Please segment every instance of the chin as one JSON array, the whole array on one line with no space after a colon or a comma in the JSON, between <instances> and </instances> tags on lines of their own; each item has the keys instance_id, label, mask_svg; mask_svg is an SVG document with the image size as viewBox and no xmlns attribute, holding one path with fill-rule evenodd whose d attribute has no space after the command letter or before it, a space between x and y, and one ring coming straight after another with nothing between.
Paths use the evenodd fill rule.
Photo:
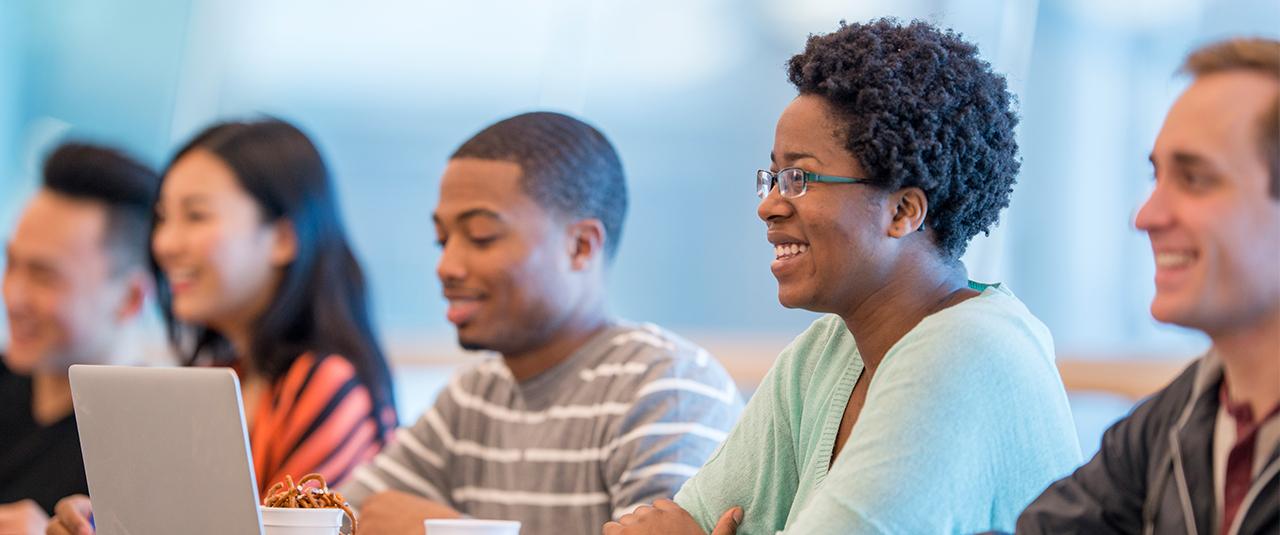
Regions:
<instances>
[{"instance_id":1,"label":"chin","mask_svg":"<svg viewBox=\"0 0 1280 535\"><path fill-rule=\"evenodd\" d=\"M813 300L809 296L801 295L796 292L787 292L780 289L778 296L779 303L785 308L792 309L802 309L809 310Z\"/></svg>"},{"instance_id":2,"label":"chin","mask_svg":"<svg viewBox=\"0 0 1280 535\"><path fill-rule=\"evenodd\" d=\"M459 327L457 335L457 343L463 350L472 351L486 351L492 349L492 345L479 338L478 336L465 334L462 332L466 327Z\"/></svg>"},{"instance_id":3,"label":"chin","mask_svg":"<svg viewBox=\"0 0 1280 535\"><path fill-rule=\"evenodd\" d=\"M5 353L3 358L5 366L12 372L22 375L29 375L34 372L42 359L37 356L38 352L34 351L25 351L19 348L10 347L9 351Z\"/></svg>"},{"instance_id":4,"label":"chin","mask_svg":"<svg viewBox=\"0 0 1280 535\"><path fill-rule=\"evenodd\" d=\"M188 304L176 301L172 305L172 313L175 319L181 322L191 324L200 323L202 319L200 314Z\"/></svg>"},{"instance_id":5,"label":"chin","mask_svg":"<svg viewBox=\"0 0 1280 535\"><path fill-rule=\"evenodd\" d=\"M1191 328L1196 328L1191 307L1178 303L1174 300L1169 298L1162 299L1158 296L1152 302L1150 308L1150 312L1153 318L1159 322Z\"/></svg>"},{"instance_id":6,"label":"chin","mask_svg":"<svg viewBox=\"0 0 1280 535\"><path fill-rule=\"evenodd\" d=\"M485 351L489 350L489 347L483 343L465 340L466 339L459 338L458 343L461 348L467 351Z\"/></svg>"}]
</instances>

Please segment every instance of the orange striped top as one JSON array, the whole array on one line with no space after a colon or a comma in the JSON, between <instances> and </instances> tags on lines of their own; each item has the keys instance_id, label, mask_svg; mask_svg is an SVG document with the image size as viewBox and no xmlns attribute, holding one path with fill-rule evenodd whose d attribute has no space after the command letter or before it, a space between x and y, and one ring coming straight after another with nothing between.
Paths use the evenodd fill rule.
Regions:
<instances>
[{"instance_id":1,"label":"orange striped top","mask_svg":"<svg viewBox=\"0 0 1280 535\"><path fill-rule=\"evenodd\" d=\"M373 457L387 442L396 425L394 409L379 410L375 405L368 389L358 378L355 367L344 357L333 355L317 359L309 352L295 360L287 372L273 383L258 402L249 432L251 450L260 496L274 482L283 480L286 474L296 479L312 471L322 474L330 485L337 485L359 465Z\"/></svg>"}]
</instances>

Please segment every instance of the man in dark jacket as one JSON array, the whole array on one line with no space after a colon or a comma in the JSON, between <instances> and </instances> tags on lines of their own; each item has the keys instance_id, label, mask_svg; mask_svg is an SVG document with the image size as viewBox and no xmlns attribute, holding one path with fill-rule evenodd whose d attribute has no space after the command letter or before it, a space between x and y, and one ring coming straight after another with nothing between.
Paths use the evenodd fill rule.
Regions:
<instances>
[{"instance_id":1,"label":"man in dark jacket","mask_svg":"<svg viewBox=\"0 0 1280 535\"><path fill-rule=\"evenodd\" d=\"M1280 256L1280 42L1266 39L1237 39L1210 45L1191 54L1183 69L1195 79L1171 108L1151 155L1156 177L1154 190L1136 217L1136 226L1150 236L1156 265L1156 293L1150 309L1157 320L1200 330L1211 338L1213 347L1175 380L1106 432L1098 455L1072 475L1051 485L1019 518L1017 533L1190 533L1195 534L1280 533L1280 277L1276 266Z\"/></svg>"},{"instance_id":2,"label":"man in dark jacket","mask_svg":"<svg viewBox=\"0 0 1280 535\"><path fill-rule=\"evenodd\" d=\"M138 357L128 353L127 334L141 313L151 282L148 266L149 227L159 175L131 157L108 147L67 142L53 151L44 164L42 185L26 204L5 244L5 264L0 284L7 324L8 348L0 357L0 534L43 534L55 503L66 495L88 492L70 390L68 367L74 364L131 364Z\"/></svg>"}]
</instances>

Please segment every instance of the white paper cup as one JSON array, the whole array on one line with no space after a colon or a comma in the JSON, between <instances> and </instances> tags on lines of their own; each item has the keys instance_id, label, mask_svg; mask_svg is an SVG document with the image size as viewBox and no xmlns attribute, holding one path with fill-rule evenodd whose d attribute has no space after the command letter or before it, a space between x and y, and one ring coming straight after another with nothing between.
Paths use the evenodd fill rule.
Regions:
<instances>
[{"instance_id":1,"label":"white paper cup","mask_svg":"<svg viewBox=\"0 0 1280 535\"><path fill-rule=\"evenodd\" d=\"M475 519L429 519L424 521L424 525L427 535L518 535L522 524L517 521L487 520Z\"/></svg>"},{"instance_id":2,"label":"white paper cup","mask_svg":"<svg viewBox=\"0 0 1280 535\"><path fill-rule=\"evenodd\" d=\"M334 508L290 508L260 507L265 535L339 535L345 515L343 510Z\"/></svg>"}]
</instances>

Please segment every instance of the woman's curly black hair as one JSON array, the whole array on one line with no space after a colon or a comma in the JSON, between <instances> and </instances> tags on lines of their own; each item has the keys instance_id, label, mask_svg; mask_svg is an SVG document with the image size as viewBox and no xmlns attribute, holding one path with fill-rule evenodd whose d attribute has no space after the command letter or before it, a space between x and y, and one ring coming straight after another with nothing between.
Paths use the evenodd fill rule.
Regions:
<instances>
[{"instance_id":1,"label":"woman's curly black hair","mask_svg":"<svg viewBox=\"0 0 1280 535\"><path fill-rule=\"evenodd\" d=\"M1014 132L1019 117L1010 109L1015 98L1008 91L1004 77L993 72L989 63L979 58L977 47L950 30L944 31L918 20L904 26L893 19L880 19L864 24L842 24L839 30L826 35L811 35L803 52L789 59L788 77L802 95L821 96L833 109L835 123L840 125L836 134L877 185L889 190L918 186L930 202L925 225L933 229L936 242L945 258L954 259L963 254L970 239L979 232L987 233L1007 204L1020 166Z\"/></svg>"}]
</instances>

